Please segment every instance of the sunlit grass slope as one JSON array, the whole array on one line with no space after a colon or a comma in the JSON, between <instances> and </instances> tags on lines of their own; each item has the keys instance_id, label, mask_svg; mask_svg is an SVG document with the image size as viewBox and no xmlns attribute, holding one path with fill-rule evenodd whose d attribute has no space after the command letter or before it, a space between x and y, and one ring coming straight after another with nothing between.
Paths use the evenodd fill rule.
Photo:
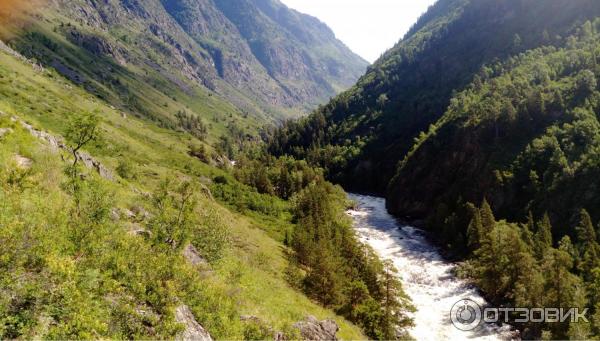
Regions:
<instances>
[{"instance_id":1,"label":"sunlit grass slope","mask_svg":"<svg viewBox=\"0 0 600 341\"><path fill-rule=\"evenodd\" d=\"M146 225L144 217L113 216L105 221L90 223L93 229L83 234L80 224L73 223L70 213L75 199L64 190L65 177L63 170L70 156L63 152L54 152L46 145L29 134L14 117L55 135L64 135L70 115L82 112L98 112L102 117L102 141L86 147L87 151L115 173L115 182L102 179L92 171L87 171L86 181L93 185L88 203L98 200L121 211L152 212L151 195L165 177L208 183L217 176L227 176L230 182L235 181L221 171L187 155L189 143L202 143L187 134L161 128L150 122L126 115L50 70L36 70L32 65L0 51L0 124L0 128L11 128L0 139L0 267L0 334L7 338L171 338L182 328L174 321L174 309L181 304L188 305L199 322L216 338L239 339L247 336L248 324L240 320L240 316L253 314L274 330L290 331L292 324L311 314L319 318L334 318L342 328L338 336L347 339L364 339L358 328L317 305L289 286L284 278L287 261L283 244L271 236L281 236L281 231L291 224L286 216L271 216L255 213L245 216L232 212L206 195L201 195L197 211L203 225L225 225L231 237L223 257L208 268L191 266L182 255L156 252L143 237L130 231ZM30 170L19 165L19 157L32 161ZM121 176L117 168L127 164L128 176Z\"/></svg>"}]
</instances>

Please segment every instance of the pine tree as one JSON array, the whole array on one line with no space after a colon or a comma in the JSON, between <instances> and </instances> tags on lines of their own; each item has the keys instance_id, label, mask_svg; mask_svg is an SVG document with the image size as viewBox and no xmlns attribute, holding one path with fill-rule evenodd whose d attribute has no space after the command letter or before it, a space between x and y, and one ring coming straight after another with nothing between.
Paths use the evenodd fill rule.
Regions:
<instances>
[{"instance_id":1,"label":"pine tree","mask_svg":"<svg viewBox=\"0 0 600 341\"><path fill-rule=\"evenodd\" d=\"M577 295L577 290L582 287L581 279L569 271L573 268L573 258L566 252L559 249L549 248L546 252L542 264L542 269L545 279L545 299L544 306L549 307L562 307L564 308L575 307ZM565 338L568 328L568 323L555 323L550 326L552 330L554 338L562 339Z\"/></svg>"},{"instance_id":2,"label":"pine tree","mask_svg":"<svg viewBox=\"0 0 600 341\"><path fill-rule=\"evenodd\" d=\"M585 340L589 339L591 332L591 327L590 322L582 319L578 319L578 320L570 323L568 328L567 335L570 340ZM578 308L581 312L587 304L586 292L583 286L578 286L575 290L574 294L572 307Z\"/></svg>"},{"instance_id":3,"label":"pine tree","mask_svg":"<svg viewBox=\"0 0 600 341\"><path fill-rule=\"evenodd\" d=\"M580 220L579 224L576 228L577 234L577 245L581 256L581 260L578 265L579 270L583 276L585 280L589 280L591 276L591 271L600 264L598 257L599 246L596 240L596 235L590 215L585 209L582 209L580 213Z\"/></svg>"},{"instance_id":4,"label":"pine tree","mask_svg":"<svg viewBox=\"0 0 600 341\"><path fill-rule=\"evenodd\" d=\"M553 243L552 234L552 228L548 214L546 213L541 221L537 222L537 230L535 234L536 253L539 258L543 258L545 251L552 247Z\"/></svg>"},{"instance_id":5,"label":"pine tree","mask_svg":"<svg viewBox=\"0 0 600 341\"><path fill-rule=\"evenodd\" d=\"M596 233L590 216L586 209L582 209L580 213L580 221L578 226L576 227L578 244L584 246L588 246L596 242Z\"/></svg>"},{"instance_id":6,"label":"pine tree","mask_svg":"<svg viewBox=\"0 0 600 341\"><path fill-rule=\"evenodd\" d=\"M533 231L535 227L535 225L533 215L531 211L529 211L528 216L528 220L526 224L523 224L521 229L522 231L521 236L523 240L530 250L534 248L534 235Z\"/></svg>"},{"instance_id":7,"label":"pine tree","mask_svg":"<svg viewBox=\"0 0 600 341\"><path fill-rule=\"evenodd\" d=\"M407 309L406 304L407 298L402 289L401 284L397 277L397 270L394 265L390 260L384 261L384 269L382 277L382 282L383 300L382 304L384 312L381 325L382 327L382 338L386 340L393 340L398 338L397 331L399 327L405 328L411 324L409 319L402 313Z\"/></svg>"},{"instance_id":8,"label":"pine tree","mask_svg":"<svg viewBox=\"0 0 600 341\"><path fill-rule=\"evenodd\" d=\"M483 229L481 215L480 211L472 204L470 203L466 206L471 213L472 219L468 226L467 233L468 246L471 251L474 251L480 248L480 241L483 233Z\"/></svg>"},{"instance_id":9,"label":"pine tree","mask_svg":"<svg viewBox=\"0 0 600 341\"><path fill-rule=\"evenodd\" d=\"M496 223L496 221L492 210L490 205L489 204L485 198L484 200L480 211L481 217L483 238L484 236L492 231Z\"/></svg>"}]
</instances>

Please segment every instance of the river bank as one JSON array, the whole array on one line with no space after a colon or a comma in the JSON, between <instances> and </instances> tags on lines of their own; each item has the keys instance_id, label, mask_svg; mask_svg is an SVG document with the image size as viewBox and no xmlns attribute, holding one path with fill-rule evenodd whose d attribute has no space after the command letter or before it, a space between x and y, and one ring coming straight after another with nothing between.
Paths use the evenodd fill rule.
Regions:
<instances>
[{"instance_id":1,"label":"river bank","mask_svg":"<svg viewBox=\"0 0 600 341\"><path fill-rule=\"evenodd\" d=\"M354 228L360 240L373 248L382 259L391 259L397 268L405 291L410 297L417 310L412 316L416 325L408 331L416 340L451 340L466 339L489 340L503 340L515 338L515 331L508 325L501 326L484 324L470 331L462 331L451 324L450 313L454 305L464 299L468 299L481 306L485 306L486 302L476 289L463 280L457 278L452 274L456 266L442 257L440 251L432 242L428 241L424 233L420 229L410 226L405 226L386 211L385 199L381 198L354 194L349 194L349 198L357 203L357 207L348 211L354 222Z\"/></svg>"}]
</instances>

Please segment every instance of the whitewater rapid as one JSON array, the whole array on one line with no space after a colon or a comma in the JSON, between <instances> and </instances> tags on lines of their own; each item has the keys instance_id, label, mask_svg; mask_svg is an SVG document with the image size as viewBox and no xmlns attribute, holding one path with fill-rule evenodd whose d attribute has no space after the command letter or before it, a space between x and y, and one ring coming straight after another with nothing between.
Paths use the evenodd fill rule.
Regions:
<instances>
[{"instance_id":1,"label":"whitewater rapid","mask_svg":"<svg viewBox=\"0 0 600 341\"><path fill-rule=\"evenodd\" d=\"M392 260L399 271L399 276L405 290L417 310L413 315L415 326L409 330L410 335L417 340L503 340L515 338L515 333L509 326L483 325L471 331L462 331L451 325L450 312L454 304L465 299L469 299L484 307L487 303L474 288L453 275L454 264L444 260L437 248L428 241L419 229L401 224L386 211L384 199L375 197L349 194L350 198L358 204L357 209L348 211L354 222L354 227L361 241L371 246L381 258Z\"/></svg>"}]
</instances>

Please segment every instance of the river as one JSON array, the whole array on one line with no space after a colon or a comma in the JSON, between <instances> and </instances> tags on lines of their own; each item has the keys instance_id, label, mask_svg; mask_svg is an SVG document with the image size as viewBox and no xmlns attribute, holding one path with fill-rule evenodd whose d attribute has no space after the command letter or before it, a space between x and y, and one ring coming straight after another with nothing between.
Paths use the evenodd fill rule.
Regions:
<instances>
[{"instance_id":1,"label":"river","mask_svg":"<svg viewBox=\"0 0 600 341\"><path fill-rule=\"evenodd\" d=\"M350 199L358 203L358 208L347 212L353 218L355 229L361 241L371 246L382 259L391 259L399 271L399 275L405 291L410 297L417 310L413 315L415 326L408 331L417 340L505 340L515 338L515 332L508 326L499 327L495 325L482 324L470 331L464 331L457 328L451 323L450 314L452 307L458 302L459 307L466 298L481 306L485 306L486 302L474 288L452 274L455 265L445 260L434 245L428 241L419 229L401 224L386 211L384 199L375 197L349 194Z\"/></svg>"}]
</instances>

